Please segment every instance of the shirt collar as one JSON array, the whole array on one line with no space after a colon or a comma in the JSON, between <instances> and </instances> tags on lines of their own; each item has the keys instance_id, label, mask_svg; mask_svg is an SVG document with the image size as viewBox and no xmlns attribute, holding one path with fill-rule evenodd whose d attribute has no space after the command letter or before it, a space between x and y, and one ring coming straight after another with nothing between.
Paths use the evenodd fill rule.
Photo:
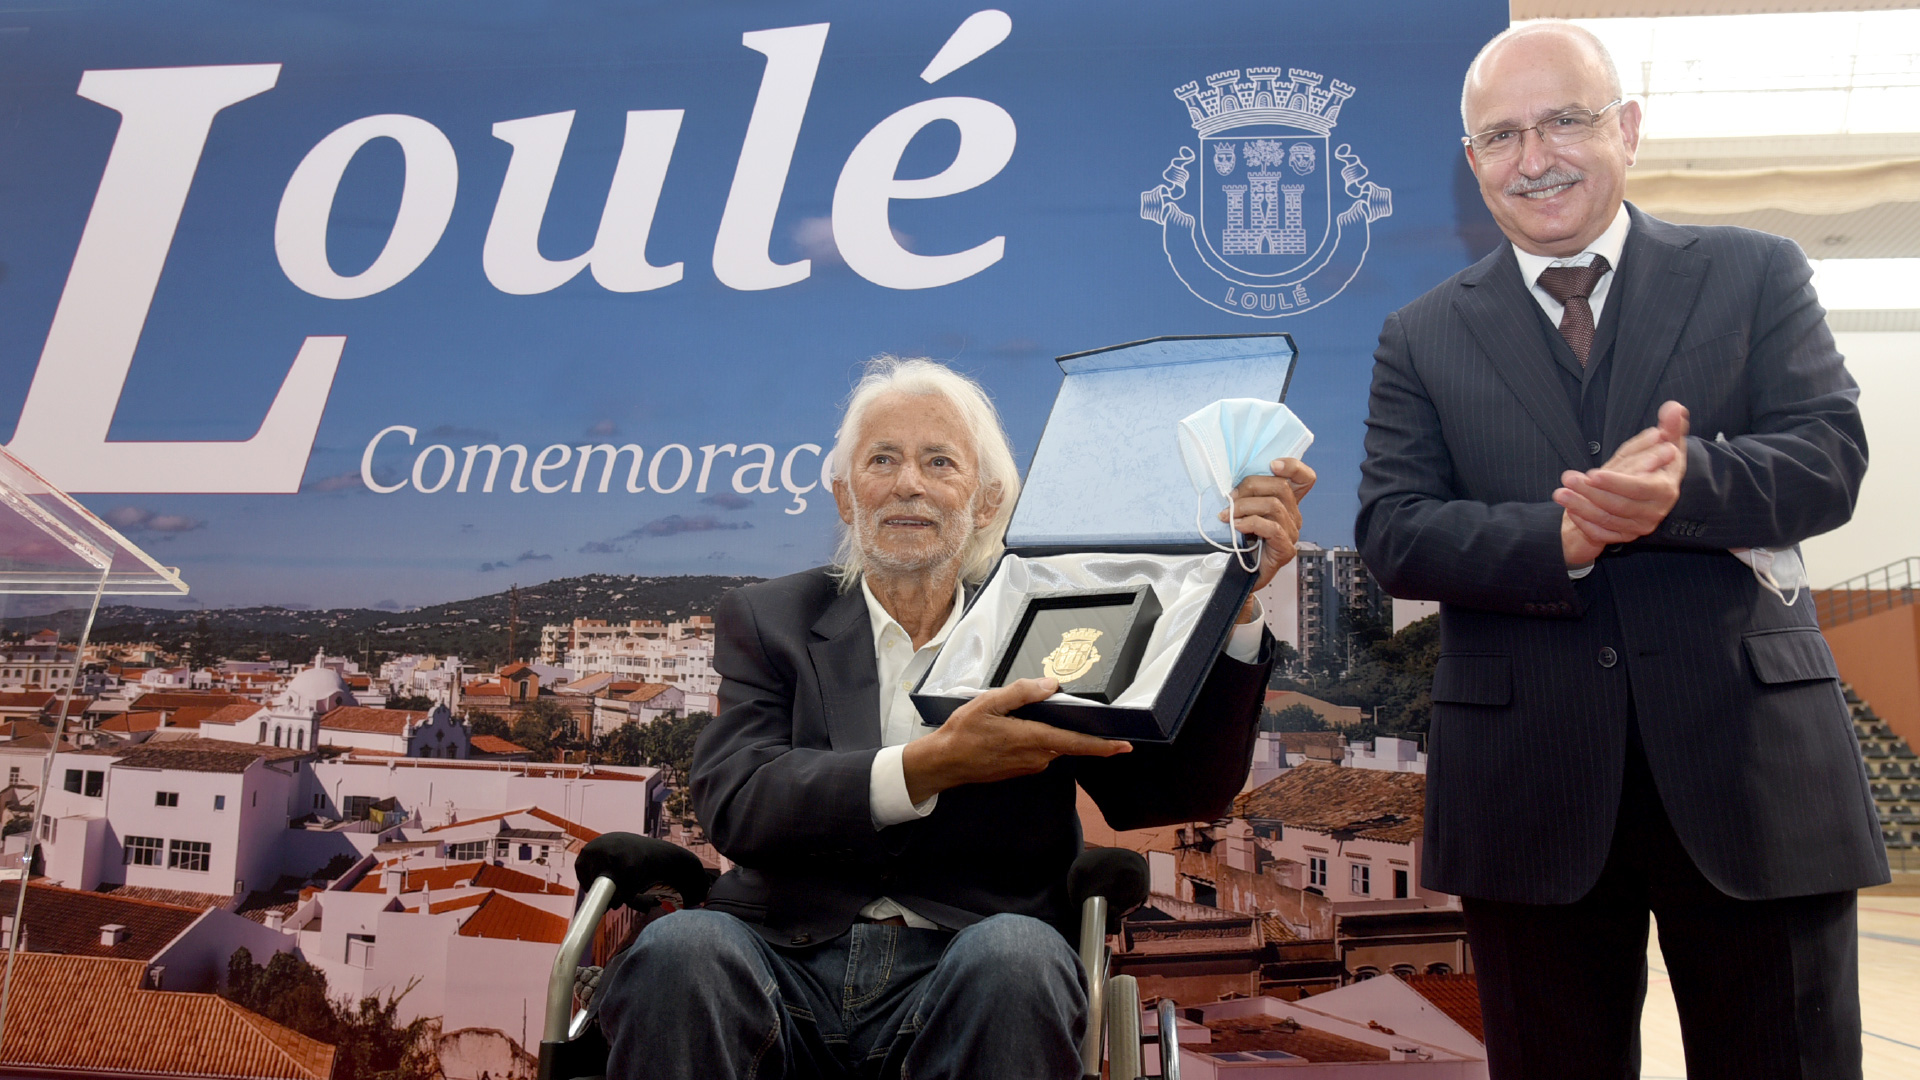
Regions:
<instances>
[{"instance_id":1,"label":"shirt collar","mask_svg":"<svg viewBox=\"0 0 1920 1080\"><path fill-rule=\"evenodd\" d=\"M1542 271L1553 266L1589 265L1594 255L1605 256L1613 271L1618 271L1626 237L1630 228L1631 218L1623 202L1610 226L1581 252L1573 256L1557 257L1537 255L1527 252L1515 245L1513 249L1525 284L1530 289L1534 288Z\"/></svg>"},{"instance_id":2,"label":"shirt collar","mask_svg":"<svg viewBox=\"0 0 1920 1080\"><path fill-rule=\"evenodd\" d=\"M860 585L868 611L876 643L888 626L899 626L897 620L888 612L869 588L866 578L862 575ZM943 645L960 618L965 604L964 582L956 581L954 602L945 623L923 648ZM900 627L902 634L911 640L911 635L905 632L904 627Z\"/></svg>"}]
</instances>

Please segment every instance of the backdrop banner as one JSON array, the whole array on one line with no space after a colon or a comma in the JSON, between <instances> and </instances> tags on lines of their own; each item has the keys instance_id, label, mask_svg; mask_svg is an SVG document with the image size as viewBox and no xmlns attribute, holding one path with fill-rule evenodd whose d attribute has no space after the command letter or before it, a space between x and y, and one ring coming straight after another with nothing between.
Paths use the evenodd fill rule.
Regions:
<instances>
[{"instance_id":1,"label":"backdrop banner","mask_svg":"<svg viewBox=\"0 0 1920 1080\"><path fill-rule=\"evenodd\" d=\"M1457 143L1459 80L1476 48L1508 21L1505 0L1349 4L951 3L229 3L75 3L0 14L0 435L12 451L184 574L201 606L422 607L574 574L774 575L825 561L836 516L821 477L838 405L866 357L929 354L979 377L997 398L1023 462L1060 380L1053 355L1158 335L1289 330L1302 351L1289 402L1318 436L1307 539L1349 544L1372 350L1383 317L1496 242Z\"/></svg>"}]
</instances>

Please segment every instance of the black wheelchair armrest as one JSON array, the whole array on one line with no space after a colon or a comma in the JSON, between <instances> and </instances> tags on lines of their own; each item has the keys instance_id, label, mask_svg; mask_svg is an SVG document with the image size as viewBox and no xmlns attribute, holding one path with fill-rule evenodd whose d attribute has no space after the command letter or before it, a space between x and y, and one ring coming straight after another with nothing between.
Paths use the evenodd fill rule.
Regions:
<instances>
[{"instance_id":1,"label":"black wheelchair armrest","mask_svg":"<svg viewBox=\"0 0 1920 1080\"><path fill-rule=\"evenodd\" d=\"M704 866L692 852L668 842L629 833L606 833L585 844L575 861L576 876L583 896L597 879L604 877L614 882L613 904L644 909L653 906L644 900L648 890L663 886L679 893L681 907L697 906L705 901L712 880Z\"/></svg>"},{"instance_id":2,"label":"black wheelchair armrest","mask_svg":"<svg viewBox=\"0 0 1920 1080\"><path fill-rule=\"evenodd\" d=\"M1104 924L1106 934L1119 933L1122 918L1144 904L1148 898L1150 885L1148 864L1143 856L1131 850L1118 848L1095 848L1081 852L1069 870L1067 885L1071 902L1084 913L1086 900L1096 897L1105 898Z\"/></svg>"}]
</instances>

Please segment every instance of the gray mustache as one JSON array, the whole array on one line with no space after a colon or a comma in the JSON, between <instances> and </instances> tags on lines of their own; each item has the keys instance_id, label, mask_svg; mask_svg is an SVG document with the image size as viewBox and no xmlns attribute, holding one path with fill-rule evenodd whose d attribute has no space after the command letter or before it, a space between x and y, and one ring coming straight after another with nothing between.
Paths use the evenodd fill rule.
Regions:
<instances>
[{"instance_id":1,"label":"gray mustache","mask_svg":"<svg viewBox=\"0 0 1920 1080\"><path fill-rule=\"evenodd\" d=\"M1556 166L1537 178L1517 177L1504 188L1504 193L1511 196L1523 195L1532 192L1575 182L1584 179L1584 174L1576 170Z\"/></svg>"}]
</instances>

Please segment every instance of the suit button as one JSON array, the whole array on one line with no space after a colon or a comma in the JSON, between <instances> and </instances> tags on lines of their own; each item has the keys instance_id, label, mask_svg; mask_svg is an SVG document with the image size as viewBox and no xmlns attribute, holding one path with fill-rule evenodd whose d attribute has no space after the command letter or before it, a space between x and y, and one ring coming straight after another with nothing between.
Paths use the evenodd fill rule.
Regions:
<instances>
[{"instance_id":1,"label":"suit button","mask_svg":"<svg viewBox=\"0 0 1920 1080\"><path fill-rule=\"evenodd\" d=\"M1611 668L1615 666L1618 660L1618 655L1612 647L1604 647L1599 651L1598 662L1604 668Z\"/></svg>"},{"instance_id":2,"label":"suit button","mask_svg":"<svg viewBox=\"0 0 1920 1080\"><path fill-rule=\"evenodd\" d=\"M796 935L790 939L790 945L795 946L804 946L810 944L812 940L811 934L802 934Z\"/></svg>"},{"instance_id":3,"label":"suit button","mask_svg":"<svg viewBox=\"0 0 1920 1080\"><path fill-rule=\"evenodd\" d=\"M1596 441L1589 441L1587 447L1590 455L1597 456L1600 454L1602 448L1600 443Z\"/></svg>"}]
</instances>

